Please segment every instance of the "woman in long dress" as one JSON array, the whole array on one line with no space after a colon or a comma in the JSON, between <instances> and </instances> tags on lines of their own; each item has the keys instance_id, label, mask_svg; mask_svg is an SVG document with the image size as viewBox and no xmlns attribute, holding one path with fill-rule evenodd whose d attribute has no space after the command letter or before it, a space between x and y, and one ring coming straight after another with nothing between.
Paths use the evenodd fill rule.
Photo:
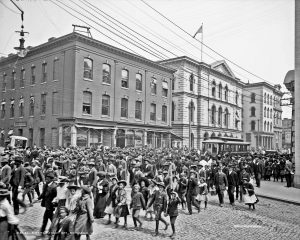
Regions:
<instances>
[{"instance_id":1,"label":"woman in long dress","mask_svg":"<svg viewBox=\"0 0 300 240\"><path fill-rule=\"evenodd\" d=\"M69 192L67 195L66 203L66 207L69 211L68 218L73 222L74 222L76 217L76 213L74 211L76 208L77 202L81 195L80 187L74 184L72 184L67 187Z\"/></svg>"},{"instance_id":2,"label":"woman in long dress","mask_svg":"<svg viewBox=\"0 0 300 240\"><path fill-rule=\"evenodd\" d=\"M117 186L118 179L115 177L113 177L112 180L112 184L109 188L109 196L106 203L107 205L105 209L105 213L108 214L109 218L108 222L106 223L107 225L111 223L111 216L114 212L114 210L116 206L115 199L116 201L116 192L118 189L118 184Z\"/></svg>"},{"instance_id":3,"label":"woman in long dress","mask_svg":"<svg viewBox=\"0 0 300 240\"><path fill-rule=\"evenodd\" d=\"M91 190L86 186L82 186L81 189L81 197L78 199L76 207L74 211L76 213L76 217L74 226L74 230L75 240L79 240L81 236L82 235L86 235L86 239L88 240L90 239L90 235L93 233L93 229L92 224L94 222L93 211L93 203L91 199Z\"/></svg>"},{"instance_id":4,"label":"woman in long dress","mask_svg":"<svg viewBox=\"0 0 300 240\"><path fill-rule=\"evenodd\" d=\"M105 209L107 204L106 203L109 192L109 183L107 179L105 177L105 172L101 172L101 171L98 173L99 179L97 183L97 190L95 202L94 215L95 218L103 218L105 215Z\"/></svg>"}]
</instances>

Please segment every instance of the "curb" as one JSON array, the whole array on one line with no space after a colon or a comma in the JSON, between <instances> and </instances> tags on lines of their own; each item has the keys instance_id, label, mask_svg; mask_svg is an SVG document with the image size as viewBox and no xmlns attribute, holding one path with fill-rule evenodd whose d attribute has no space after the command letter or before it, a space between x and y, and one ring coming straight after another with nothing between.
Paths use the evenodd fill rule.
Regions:
<instances>
[{"instance_id":1,"label":"curb","mask_svg":"<svg viewBox=\"0 0 300 240\"><path fill-rule=\"evenodd\" d=\"M256 194L259 197L270 199L283 202L296 205L300 206L300 202L292 200L282 198L270 196L271 195Z\"/></svg>"}]
</instances>

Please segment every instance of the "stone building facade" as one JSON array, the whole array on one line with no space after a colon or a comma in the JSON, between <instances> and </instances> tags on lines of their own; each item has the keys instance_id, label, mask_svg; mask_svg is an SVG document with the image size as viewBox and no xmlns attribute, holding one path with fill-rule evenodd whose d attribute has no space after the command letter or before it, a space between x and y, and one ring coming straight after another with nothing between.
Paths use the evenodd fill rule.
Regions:
<instances>
[{"instance_id":1,"label":"stone building facade","mask_svg":"<svg viewBox=\"0 0 300 240\"><path fill-rule=\"evenodd\" d=\"M282 148L282 109L280 105L280 100L283 94L280 90L280 86L278 85L273 86L265 82L260 82L258 83L246 84L243 89L243 97L244 119L244 138L247 142L251 142L251 148L254 150L262 149L265 150L277 150Z\"/></svg>"},{"instance_id":2,"label":"stone building facade","mask_svg":"<svg viewBox=\"0 0 300 240\"><path fill-rule=\"evenodd\" d=\"M181 145L193 148L202 149L202 142L207 139L216 138L231 140L242 140L242 98L243 84L233 73L225 61L219 61L212 64L208 64L194 60L188 57L184 56L159 62L163 65L177 69L172 86L173 99L172 100L172 111L171 115L173 130L176 135L182 137L183 141L176 144L179 146Z\"/></svg>"},{"instance_id":3,"label":"stone building facade","mask_svg":"<svg viewBox=\"0 0 300 240\"><path fill-rule=\"evenodd\" d=\"M41 146L45 145L54 147L61 146L76 146L87 147L100 145L124 147L129 146L137 147L147 145L154 147L161 147L170 146L172 137L171 126L171 80L175 71L144 58L83 35L74 32L58 38L52 38L47 42L38 46L31 48L26 57L21 59L14 55L0 59L0 88L1 114L0 119L1 139L5 139L9 132L29 138L29 145Z\"/></svg>"}]
</instances>

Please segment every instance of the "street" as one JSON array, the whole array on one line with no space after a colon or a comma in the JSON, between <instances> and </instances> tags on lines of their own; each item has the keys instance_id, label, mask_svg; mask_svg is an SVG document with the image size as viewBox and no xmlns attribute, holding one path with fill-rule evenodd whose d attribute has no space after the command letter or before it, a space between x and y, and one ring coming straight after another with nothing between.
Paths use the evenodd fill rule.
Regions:
<instances>
[{"instance_id":1,"label":"street","mask_svg":"<svg viewBox=\"0 0 300 240\"><path fill-rule=\"evenodd\" d=\"M228 204L228 197L226 193L225 198L225 204L223 208L219 207L217 196L210 196L207 210L203 210L203 205L200 214L194 209L193 215L187 215L187 211L179 210L179 217L177 218L176 227L177 234L175 239L273 239L300 239L300 206L262 198L260 198L260 202L256 205L256 211L248 210L248 206L238 202L234 208ZM160 224L160 235L157 237L153 237L155 222L144 221L142 231L137 231L123 230L120 225L119 229L113 229L114 225L103 225L108 220L106 219L96 219L94 225L94 232L91 238L92 240L105 239L117 239L122 238L122 240L128 239L132 240L137 239L166 239L171 233L171 229L164 231L164 225ZM34 206L28 209L27 213L19 216L21 222L19 227L26 233L27 239L31 240L36 239L47 239L34 236L38 232L41 225L44 209L40 207L40 203L36 203ZM131 217L128 218L128 228L132 230L133 224ZM121 226L124 221L121 219Z\"/></svg>"}]
</instances>

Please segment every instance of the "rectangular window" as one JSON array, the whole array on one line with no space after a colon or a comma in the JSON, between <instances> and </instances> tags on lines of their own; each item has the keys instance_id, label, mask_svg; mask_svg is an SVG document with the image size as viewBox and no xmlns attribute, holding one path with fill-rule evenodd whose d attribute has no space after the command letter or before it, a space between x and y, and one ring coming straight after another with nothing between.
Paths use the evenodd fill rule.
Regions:
<instances>
[{"instance_id":1,"label":"rectangular window","mask_svg":"<svg viewBox=\"0 0 300 240\"><path fill-rule=\"evenodd\" d=\"M102 95L102 115L109 116L110 114L110 96L108 95Z\"/></svg>"},{"instance_id":2,"label":"rectangular window","mask_svg":"<svg viewBox=\"0 0 300 240\"><path fill-rule=\"evenodd\" d=\"M157 90L157 82L156 78L152 77L151 86L151 94L155 94L156 96Z\"/></svg>"},{"instance_id":3,"label":"rectangular window","mask_svg":"<svg viewBox=\"0 0 300 240\"><path fill-rule=\"evenodd\" d=\"M34 146L33 145L33 130L31 127L29 130L28 145L30 147Z\"/></svg>"},{"instance_id":4,"label":"rectangular window","mask_svg":"<svg viewBox=\"0 0 300 240\"><path fill-rule=\"evenodd\" d=\"M57 115L58 113L58 101L59 103L58 98L58 92L53 92L52 95L52 115Z\"/></svg>"},{"instance_id":5,"label":"rectangular window","mask_svg":"<svg viewBox=\"0 0 300 240\"><path fill-rule=\"evenodd\" d=\"M162 120L163 122L167 122L167 106L162 106Z\"/></svg>"},{"instance_id":6,"label":"rectangular window","mask_svg":"<svg viewBox=\"0 0 300 240\"><path fill-rule=\"evenodd\" d=\"M110 65L105 63L105 64L102 65L102 75L103 73L102 79L103 83L105 83L110 84L111 82L111 67Z\"/></svg>"},{"instance_id":7,"label":"rectangular window","mask_svg":"<svg viewBox=\"0 0 300 240\"><path fill-rule=\"evenodd\" d=\"M35 101L33 95L31 98L30 96L29 105L29 116L34 116L34 109Z\"/></svg>"},{"instance_id":8,"label":"rectangular window","mask_svg":"<svg viewBox=\"0 0 300 240\"><path fill-rule=\"evenodd\" d=\"M124 69L122 71L122 75L121 86L124 88L128 88L129 86L129 71Z\"/></svg>"},{"instance_id":9,"label":"rectangular window","mask_svg":"<svg viewBox=\"0 0 300 240\"><path fill-rule=\"evenodd\" d=\"M84 78L92 80L93 78L93 60L89 58L84 58L84 72L83 76Z\"/></svg>"},{"instance_id":10,"label":"rectangular window","mask_svg":"<svg viewBox=\"0 0 300 240\"><path fill-rule=\"evenodd\" d=\"M11 89L15 89L16 73L17 72L12 72L11 86Z\"/></svg>"},{"instance_id":11,"label":"rectangular window","mask_svg":"<svg viewBox=\"0 0 300 240\"><path fill-rule=\"evenodd\" d=\"M126 118L128 118L128 99L124 98L122 98L121 101L121 117Z\"/></svg>"},{"instance_id":12,"label":"rectangular window","mask_svg":"<svg viewBox=\"0 0 300 240\"><path fill-rule=\"evenodd\" d=\"M20 81L20 85L21 89L23 87L25 87L25 69L22 69L21 72Z\"/></svg>"},{"instance_id":13,"label":"rectangular window","mask_svg":"<svg viewBox=\"0 0 300 240\"><path fill-rule=\"evenodd\" d=\"M142 91L142 74L138 73L136 75L136 90L141 91Z\"/></svg>"},{"instance_id":14,"label":"rectangular window","mask_svg":"<svg viewBox=\"0 0 300 240\"><path fill-rule=\"evenodd\" d=\"M5 104L7 103L3 102L1 104L1 118L4 119L5 117Z\"/></svg>"},{"instance_id":15,"label":"rectangular window","mask_svg":"<svg viewBox=\"0 0 300 240\"><path fill-rule=\"evenodd\" d=\"M141 120L142 118L142 102L140 101L136 101L135 106L135 118Z\"/></svg>"},{"instance_id":16,"label":"rectangular window","mask_svg":"<svg viewBox=\"0 0 300 240\"><path fill-rule=\"evenodd\" d=\"M36 70L35 66L32 66L31 69L31 85L34 85L36 81Z\"/></svg>"},{"instance_id":17,"label":"rectangular window","mask_svg":"<svg viewBox=\"0 0 300 240\"><path fill-rule=\"evenodd\" d=\"M92 93L87 91L83 92L83 114L92 114Z\"/></svg>"},{"instance_id":18,"label":"rectangular window","mask_svg":"<svg viewBox=\"0 0 300 240\"><path fill-rule=\"evenodd\" d=\"M40 128L40 147L41 147L45 146L45 128Z\"/></svg>"},{"instance_id":19,"label":"rectangular window","mask_svg":"<svg viewBox=\"0 0 300 240\"><path fill-rule=\"evenodd\" d=\"M24 102L23 98L21 98L19 104L19 117L24 117Z\"/></svg>"},{"instance_id":20,"label":"rectangular window","mask_svg":"<svg viewBox=\"0 0 300 240\"><path fill-rule=\"evenodd\" d=\"M41 115L45 115L46 113L46 94L41 94Z\"/></svg>"},{"instance_id":21,"label":"rectangular window","mask_svg":"<svg viewBox=\"0 0 300 240\"><path fill-rule=\"evenodd\" d=\"M10 118L14 118L15 106L14 101L11 101L10 110Z\"/></svg>"},{"instance_id":22,"label":"rectangular window","mask_svg":"<svg viewBox=\"0 0 300 240\"><path fill-rule=\"evenodd\" d=\"M55 59L53 62L53 80L59 80L59 59Z\"/></svg>"},{"instance_id":23,"label":"rectangular window","mask_svg":"<svg viewBox=\"0 0 300 240\"><path fill-rule=\"evenodd\" d=\"M2 88L2 91L5 92L6 90L6 74L3 74Z\"/></svg>"},{"instance_id":24,"label":"rectangular window","mask_svg":"<svg viewBox=\"0 0 300 240\"><path fill-rule=\"evenodd\" d=\"M150 120L152 121L156 121L156 104L151 104L150 107Z\"/></svg>"},{"instance_id":25,"label":"rectangular window","mask_svg":"<svg viewBox=\"0 0 300 240\"><path fill-rule=\"evenodd\" d=\"M168 83L164 81L162 83L162 95L163 97L167 97L168 95Z\"/></svg>"},{"instance_id":26,"label":"rectangular window","mask_svg":"<svg viewBox=\"0 0 300 240\"><path fill-rule=\"evenodd\" d=\"M47 63L43 63L42 66L42 78L41 82L43 83L47 81Z\"/></svg>"}]
</instances>

